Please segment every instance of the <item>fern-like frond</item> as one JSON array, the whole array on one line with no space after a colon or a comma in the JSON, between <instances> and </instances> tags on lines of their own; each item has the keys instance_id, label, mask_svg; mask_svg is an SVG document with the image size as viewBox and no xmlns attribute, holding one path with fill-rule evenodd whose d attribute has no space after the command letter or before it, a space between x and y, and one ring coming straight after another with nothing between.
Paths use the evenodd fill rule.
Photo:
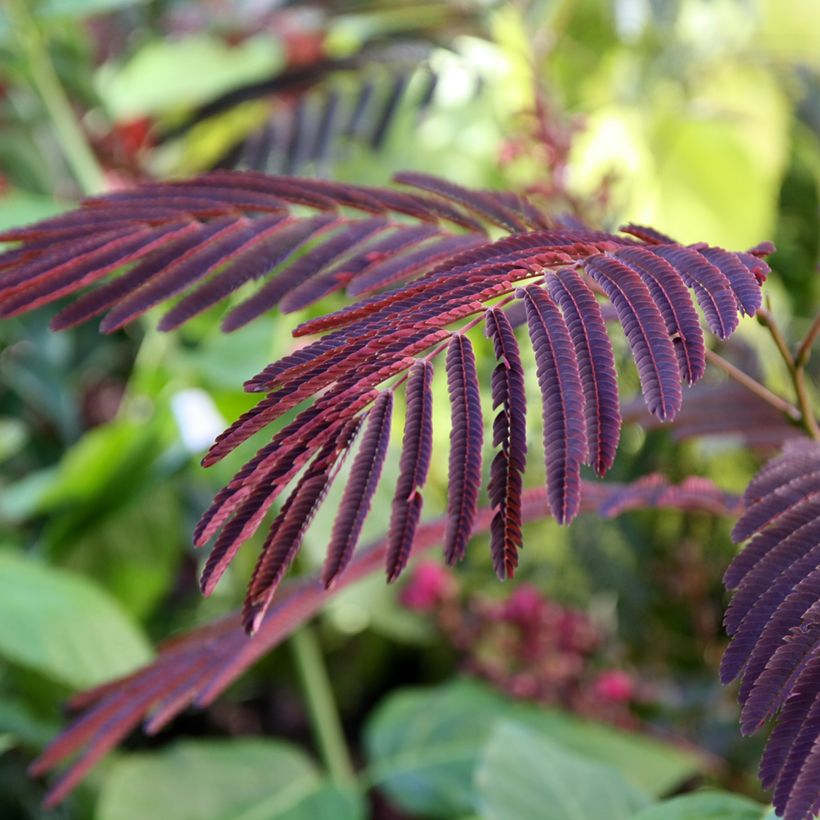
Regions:
<instances>
[{"instance_id":1,"label":"fern-like frond","mask_svg":"<svg viewBox=\"0 0 820 820\"><path fill-rule=\"evenodd\" d=\"M393 391L413 373L402 472L394 503L389 578L399 574L420 509L429 434L426 417L427 387L418 388L420 375L445 350L452 419L449 508L451 519L445 549L450 562L461 557L470 534L481 478L482 425L478 375L467 331L483 319L500 362L493 376L495 458L490 469L490 496L498 515L492 540L497 572L511 575L521 542L519 504L525 455L523 382L515 332L499 301L527 319L543 400L548 496L557 520L569 522L579 509L581 462L587 462L602 476L614 460L621 423L614 359L599 300L608 297L634 356L647 406L661 421L674 418L682 402L681 382L697 382L705 368L705 348L692 296L701 304L708 325L723 339L737 327L739 312L753 312L759 304L768 245L740 254L700 245L683 246L649 228L628 227L633 236L554 224L524 197L504 192L478 191L416 172L398 176L409 191L249 173L218 172L188 181L151 184L89 200L76 210L0 236L18 245L0 257L0 315L14 315L69 295L77 298L58 313L54 325L62 328L101 314L103 330L120 328L162 302L173 302L159 325L168 330L241 291L242 301L231 306L223 325L233 330L273 306L294 310L342 287L360 300L299 325L294 334L315 338L245 382L248 390L266 395L219 437L203 461L212 465L263 428L274 425L272 437L217 496L194 531L197 545L216 538L202 584L209 593L240 545L256 531L281 495L295 485L267 537L245 608L249 627L259 622L359 422L369 420L331 540L324 581L333 582L351 558L384 456Z\"/></svg>"},{"instance_id":2,"label":"fern-like frond","mask_svg":"<svg viewBox=\"0 0 820 820\"><path fill-rule=\"evenodd\" d=\"M518 552L523 545L522 536L521 500L523 489L523 475L526 465L527 444L526 425L526 400L524 374L517 341L511 324L504 311L494 308L486 312L486 333L492 340L497 364L492 375L492 391L493 407L498 411L493 423L493 446L500 448L492 461L488 490L489 498L496 512L491 526L491 549L495 573L502 579L512 576L518 563Z\"/></svg>"},{"instance_id":3,"label":"fern-like frond","mask_svg":"<svg viewBox=\"0 0 820 820\"><path fill-rule=\"evenodd\" d=\"M397 578L406 565L421 512L423 501L420 490L425 485L432 449L432 395L431 386L433 367L429 362L421 361L411 369L406 388L407 408L398 478L394 495L388 533L387 576L390 581Z\"/></svg>"},{"instance_id":4,"label":"fern-like frond","mask_svg":"<svg viewBox=\"0 0 820 820\"><path fill-rule=\"evenodd\" d=\"M76 754L76 758L49 791L45 802L48 807L58 804L88 774L89 770L142 722L146 734L157 734L188 706L208 707L244 672L318 612L344 587L378 571L388 556L387 538L359 551L337 583L328 589L317 574L286 582L249 639L239 612L166 641L153 662L129 675L74 696L70 706L81 712L62 734L55 738L30 768L34 775L43 775ZM604 482L583 482L581 510L619 514L609 502L631 496L635 505L665 508L701 509L728 515L735 513L738 501L703 479L697 487L673 486L656 476L649 488L645 481L640 487ZM451 516L442 520L418 525L411 548L414 556L441 543L452 524ZM521 509L522 521L535 522L549 515L545 488L540 487L523 491ZM490 507L476 512L473 529L477 533L488 531L496 512Z\"/></svg>"},{"instance_id":5,"label":"fern-like frond","mask_svg":"<svg viewBox=\"0 0 820 820\"><path fill-rule=\"evenodd\" d=\"M446 561L451 565L462 559L472 531L477 508L482 471L483 422L479 385L474 354L471 343L465 335L455 333L449 342L446 358L446 366L451 412L451 426L448 483L448 524L444 541Z\"/></svg>"},{"instance_id":6,"label":"fern-like frond","mask_svg":"<svg viewBox=\"0 0 820 820\"><path fill-rule=\"evenodd\" d=\"M744 734L754 733L773 717L776 722L760 763L760 779L765 788L774 790L774 807L788 820L802 820L820 812L820 444L802 440L787 443L782 454L768 463L750 484L744 496L745 511L733 530L735 541L752 538L726 571L725 583L734 593L724 624L732 638L723 659L720 673L725 683L740 677L741 727Z\"/></svg>"}]
</instances>

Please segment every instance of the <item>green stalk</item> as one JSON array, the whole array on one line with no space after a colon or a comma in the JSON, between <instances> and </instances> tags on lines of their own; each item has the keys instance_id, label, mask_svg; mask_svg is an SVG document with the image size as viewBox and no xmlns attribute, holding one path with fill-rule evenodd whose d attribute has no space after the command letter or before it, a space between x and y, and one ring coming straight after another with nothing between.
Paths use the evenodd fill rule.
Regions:
<instances>
[{"instance_id":1,"label":"green stalk","mask_svg":"<svg viewBox=\"0 0 820 820\"><path fill-rule=\"evenodd\" d=\"M7 0L6 7L12 30L26 59L33 84L50 118L66 160L85 196L102 193L106 187L104 175L87 141L51 61L44 36L38 27L27 5L27 0Z\"/></svg>"},{"instance_id":2,"label":"green stalk","mask_svg":"<svg viewBox=\"0 0 820 820\"><path fill-rule=\"evenodd\" d=\"M289 641L303 687L315 739L326 768L333 782L339 786L349 786L355 782L354 768L350 758L333 692L315 633L307 624L293 634Z\"/></svg>"}]
</instances>

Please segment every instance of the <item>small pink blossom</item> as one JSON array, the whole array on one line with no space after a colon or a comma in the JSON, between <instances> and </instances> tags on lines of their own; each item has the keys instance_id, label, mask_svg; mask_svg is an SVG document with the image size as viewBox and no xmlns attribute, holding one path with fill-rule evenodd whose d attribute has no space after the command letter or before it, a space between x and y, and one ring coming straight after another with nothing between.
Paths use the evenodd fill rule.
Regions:
<instances>
[{"instance_id":1,"label":"small pink blossom","mask_svg":"<svg viewBox=\"0 0 820 820\"><path fill-rule=\"evenodd\" d=\"M630 675L620 670L608 670L601 673L593 684L594 691L602 699L610 702L619 703L627 702L633 698L635 690L634 682Z\"/></svg>"},{"instance_id":2,"label":"small pink blossom","mask_svg":"<svg viewBox=\"0 0 820 820\"><path fill-rule=\"evenodd\" d=\"M440 564L429 560L418 565L413 572L400 597L401 603L408 608L421 612L428 612L432 610L453 591L454 581L447 569Z\"/></svg>"}]
</instances>

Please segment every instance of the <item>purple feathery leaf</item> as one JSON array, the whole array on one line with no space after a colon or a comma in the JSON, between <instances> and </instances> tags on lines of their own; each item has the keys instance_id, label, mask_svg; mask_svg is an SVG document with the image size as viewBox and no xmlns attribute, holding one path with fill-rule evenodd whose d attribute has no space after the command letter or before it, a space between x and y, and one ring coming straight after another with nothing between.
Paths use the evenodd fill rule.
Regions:
<instances>
[{"instance_id":1,"label":"purple feathery leaf","mask_svg":"<svg viewBox=\"0 0 820 820\"><path fill-rule=\"evenodd\" d=\"M553 515L559 524L569 523L578 513L580 506L580 469L588 455L584 407L584 396L577 359L569 330L559 309L542 287L529 286L522 291L527 308L529 333L532 341L543 405L544 431L544 450L547 469L548 494Z\"/></svg>"},{"instance_id":2,"label":"purple feathery leaf","mask_svg":"<svg viewBox=\"0 0 820 820\"><path fill-rule=\"evenodd\" d=\"M688 290L681 279L668 264L658 258L645 248L635 247L617 251L614 257L633 268L645 283L664 319L669 337L673 340L682 378L689 384L693 384L703 376L706 367L704 339L699 319Z\"/></svg>"},{"instance_id":3,"label":"purple feathery leaf","mask_svg":"<svg viewBox=\"0 0 820 820\"><path fill-rule=\"evenodd\" d=\"M745 735L758 731L769 718L775 721L761 760L759 774L763 787L772 790L775 810L787 820L804 820L820 811L820 609L820 444L804 440L788 442L782 454L765 465L748 487L744 497L748 509L732 532L735 539L754 536L726 572L725 583L735 590L725 619L727 631L732 637L721 664L721 677L724 683L740 675L741 729Z\"/></svg>"},{"instance_id":4,"label":"purple feathery leaf","mask_svg":"<svg viewBox=\"0 0 820 820\"><path fill-rule=\"evenodd\" d=\"M672 420L681 406L682 399L679 370L673 344L667 332L665 322L646 285L633 269L611 257L595 255L586 259L583 265L592 278L599 283L614 306L636 361L644 398L650 411L661 420Z\"/></svg>"},{"instance_id":5,"label":"purple feathery leaf","mask_svg":"<svg viewBox=\"0 0 820 820\"><path fill-rule=\"evenodd\" d=\"M493 425L493 446L499 448L492 463L488 494L495 513L491 527L491 551L494 569L500 579L512 577L518 564L518 553L523 546L522 531L522 508L523 474L526 464L527 443L526 428L526 398L523 367L515 334L506 313L494 307L485 313L485 325L487 336L492 340L497 363L492 376L493 409L498 410Z\"/></svg>"},{"instance_id":6,"label":"purple feathery leaf","mask_svg":"<svg viewBox=\"0 0 820 820\"><path fill-rule=\"evenodd\" d=\"M249 247L229 262L225 268L203 283L177 303L161 320L159 326L160 330L169 330L177 327L195 315L211 307L238 289L247 282L264 276L301 247L304 243L314 239L334 224L335 218L328 214L321 214L316 217L289 222L285 220L257 233Z\"/></svg>"},{"instance_id":7,"label":"purple feathery leaf","mask_svg":"<svg viewBox=\"0 0 820 820\"><path fill-rule=\"evenodd\" d=\"M329 588L346 567L353 555L366 516L381 473L389 440L393 398L392 391L381 392L371 409L359 451L353 463L349 479L334 523L321 580Z\"/></svg>"},{"instance_id":8,"label":"purple feathery leaf","mask_svg":"<svg viewBox=\"0 0 820 820\"><path fill-rule=\"evenodd\" d=\"M579 275L573 269L565 268L547 276L547 286L551 296L561 309L575 348L584 394L584 404L590 464L599 476L603 476L612 466L617 450L621 427L621 416L614 357L611 345L599 304Z\"/></svg>"},{"instance_id":9,"label":"purple feathery leaf","mask_svg":"<svg viewBox=\"0 0 820 820\"><path fill-rule=\"evenodd\" d=\"M664 259L673 267L688 286L694 290L710 329L721 339L726 339L733 333L739 323L738 310L738 300L727 277L696 250L676 245L652 246L652 252Z\"/></svg>"},{"instance_id":10,"label":"purple feathery leaf","mask_svg":"<svg viewBox=\"0 0 820 820\"><path fill-rule=\"evenodd\" d=\"M474 354L469 339L460 333L451 337L446 356L446 369L451 412L451 426L448 483L448 519L444 542L445 558L450 565L462 559L472 532L476 514L482 467L483 423L480 398L480 392Z\"/></svg>"},{"instance_id":11,"label":"purple feathery leaf","mask_svg":"<svg viewBox=\"0 0 820 820\"><path fill-rule=\"evenodd\" d=\"M387 576L389 582L395 581L406 565L421 512L423 500L420 491L426 480L432 448L432 393L431 388L433 368L429 362L421 361L411 369L406 388L407 408L398 478L392 505L391 517L388 531Z\"/></svg>"},{"instance_id":12,"label":"purple feathery leaf","mask_svg":"<svg viewBox=\"0 0 820 820\"><path fill-rule=\"evenodd\" d=\"M108 332L121 328L160 302L180 292L195 281L202 278L221 264L229 261L251 243L258 228L250 221L243 218L224 217L212 222L204 227L202 239L207 241L177 259L136 290L125 296L112 308L101 323L101 330ZM277 223L280 217L274 216L267 218Z\"/></svg>"}]
</instances>

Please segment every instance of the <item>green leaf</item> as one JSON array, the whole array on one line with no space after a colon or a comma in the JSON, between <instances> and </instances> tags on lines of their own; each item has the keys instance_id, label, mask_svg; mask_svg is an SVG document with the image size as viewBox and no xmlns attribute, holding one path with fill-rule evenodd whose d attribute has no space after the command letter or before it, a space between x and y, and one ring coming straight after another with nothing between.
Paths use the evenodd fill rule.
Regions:
<instances>
[{"instance_id":1,"label":"green leaf","mask_svg":"<svg viewBox=\"0 0 820 820\"><path fill-rule=\"evenodd\" d=\"M450 816L475 810L473 773L494 726L500 720L510 720L526 726L539 735L584 758L612 766L633 787L654 796L662 795L704 768L704 756L637 734L624 732L556 710L513 702L474 682L462 681L431 689L412 689L397 693L386 699L372 715L366 728L365 741L371 779L398 805L409 812Z\"/></svg>"},{"instance_id":2,"label":"green leaf","mask_svg":"<svg viewBox=\"0 0 820 820\"><path fill-rule=\"evenodd\" d=\"M604 816L609 820L626 820L647 804L649 798L629 784L616 768L579 756L528 728L514 722L504 721L496 726L485 748L475 775L477 794L482 816L488 820L504 820L509 817L518 820L598 820Z\"/></svg>"},{"instance_id":3,"label":"green leaf","mask_svg":"<svg viewBox=\"0 0 820 820\"><path fill-rule=\"evenodd\" d=\"M411 813L442 815L466 814L474 809L473 773L481 748L488 738L493 724L504 710L500 700L490 691L465 681L429 690L406 690L391 696L376 709L366 727L365 742L372 778L394 803Z\"/></svg>"},{"instance_id":4,"label":"green leaf","mask_svg":"<svg viewBox=\"0 0 820 820\"><path fill-rule=\"evenodd\" d=\"M146 637L108 594L87 580L72 573L48 567L8 552L1 552L0 560L0 655L15 663L35 669L53 679L80 688L89 687L130 672L152 659L152 652Z\"/></svg>"},{"instance_id":5,"label":"green leaf","mask_svg":"<svg viewBox=\"0 0 820 820\"><path fill-rule=\"evenodd\" d=\"M177 820L332 820L362 820L364 811L359 795L328 785L312 762L298 749L281 742L257 739L235 739L228 741L180 742L158 753L130 755L115 761L103 781L95 815L97 820L143 820L147 818L173 818Z\"/></svg>"},{"instance_id":6,"label":"green leaf","mask_svg":"<svg viewBox=\"0 0 820 820\"><path fill-rule=\"evenodd\" d=\"M202 34L179 40L159 40L147 43L122 66L102 66L97 76L97 91L115 120L159 114L178 107L189 108L213 98L226 91L273 75L283 65L283 51L277 40L269 35L252 37L233 47L217 37Z\"/></svg>"},{"instance_id":7,"label":"green leaf","mask_svg":"<svg viewBox=\"0 0 820 820\"><path fill-rule=\"evenodd\" d=\"M769 808L749 799L730 793L715 790L698 792L673 798L645 809L635 816L633 820L762 820Z\"/></svg>"},{"instance_id":8,"label":"green leaf","mask_svg":"<svg viewBox=\"0 0 820 820\"><path fill-rule=\"evenodd\" d=\"M706 763L705 756L692 749L681 748L641 734L626 731L553 709L537 709L526 704L511 709L511 716L554 741L577 753L618 768L633 786L655 797L661 797L695 774L704 770Z\"/></svg>"}]
</instances>

